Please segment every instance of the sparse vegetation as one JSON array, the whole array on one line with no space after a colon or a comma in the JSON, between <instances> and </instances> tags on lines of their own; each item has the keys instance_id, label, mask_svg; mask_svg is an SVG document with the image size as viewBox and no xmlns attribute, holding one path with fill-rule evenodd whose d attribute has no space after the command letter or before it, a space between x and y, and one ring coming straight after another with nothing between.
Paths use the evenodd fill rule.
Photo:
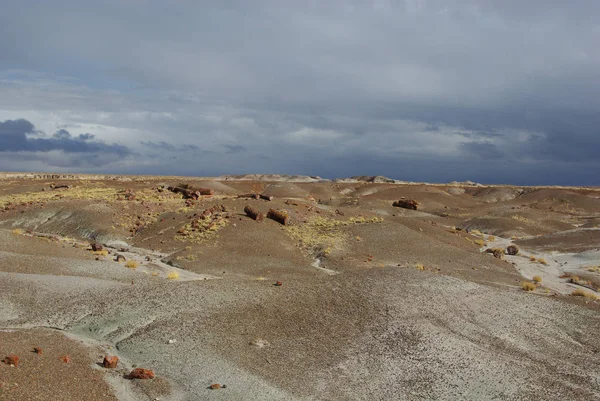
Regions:
<instances>
[{"instance_id":1,"label":"sparse vegetation","mask_svg":"<svg viewBox=\"0 0 600 401\"><path fill-rule=\"evenodd\" d=\"M104 249L103 250L93 251L90 252L94 255L101 256L108 256L108 250Z\"/></svg>"},{"instance_id":2,"label":"sparse vegetation","mask_svg":"<svg viewBox=\"0 0 600 401\"><path fill-rule=\"evenodd\" d=\"M539 258L538 261L539 263L544 265L548 265L548 261L547 263L546 259L542 258Z\"/></svg>"},{"instance_id":3,"label":"sparse vegetation","mask_svg":"<svg viewBox=\"0 0 600 401\"><path fill-rule=\"evenodd\" d=\"M167 278L170 280L175 280L179 278L179 273L176 271L172 271L168 273Z\"/></svg>"},{"instance_id":4,"label":"sparse vegetation","mask_svg":"<svg viewBox=\"0 0 600 401\"><path fill-rule=\"evenodd\" d=\"M586 291L585 291L582 289L576 289L570 294L573 296L581 296L589 299L596 300L600 300L600 296L597 295L593 293Z\"/></svg>"},{"instance_id":5,"label":"sparse vegetation","mask_svg":"<svg viewBox=\"0 0 600 401\"><path fill-rule=\"evenodd\" d=\"M474 240L474 243L481 247L485 246L486 244L484 240L482 239L476 239L478 240Z\"/></svg>"},{"instance_id":6,"label":"sparse vegetation","mask_svg":"<svg viewBox=\"0 0 600 401\"><path fill-rule=\"evenodd\" d=\"M538 275L537 275L533 277L533 281L538 284L542 282L542 277Z\"/></svg>"},{"instance_id":7,"label":"sparse vegetation","mask_svg":"<svg viewBox=\"0 0 600 401\"><path fill-rule=\"evenodd\" d=\"M421 270L421 271L425 270L425 266L421 263L417 263L415 267L417 270Z\"/></svg>"},{"instance_id":8,"label":"sparse vegetation","mask_svg":"<svg viewBox=\"0 0 600 401\"><path fill-rule=\"evenodd\" d=\"M529 260L532 262L536 262L537 260L537 258L535 256L531 255L530 256Z\"/></svg>"},{"instance_id":9,"label":"sparse vegetation","mask_svg":"<svg viewBox=\"0 0 600 401\"><path fill-rule=\"evenodd\" d=\"M523 281L521 284L521 288L526 291L532 291L536 290L537 286L536 284L528 281Z\"/></svg>"},{"instance_id":10,"label":"sparse vegetation","mask_svg":"<svg viewBox=\"0 0 600 401\"><path fill-rule=\"evenodd\" d=\"M128 260L125 264L125 267L133 269L137 268L139 265L140 264L136 261L132 260Z\"/></svg>"},{"instance_id":11,"label":"sparse vegetation","mask_svg":"<svg viewBox=\"0 0 600 401\"><path fill-rule=\"evenodd\" d=\"M23 234L23 230L19 228L15 228L17 229L13 229L12 232L15 235L21 235Z\"/></svg>"}]
</instances>

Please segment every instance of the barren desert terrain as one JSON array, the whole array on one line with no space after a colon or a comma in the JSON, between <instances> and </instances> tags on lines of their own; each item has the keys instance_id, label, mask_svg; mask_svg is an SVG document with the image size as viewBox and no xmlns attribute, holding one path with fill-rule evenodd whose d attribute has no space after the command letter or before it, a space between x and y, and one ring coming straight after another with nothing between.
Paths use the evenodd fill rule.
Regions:
<instances>
[{"instance_id":1,"label":"barren desert terrain","mask_svg":"<svg viewBox=\"0 0 600 401\"><path fill-rule=\"evenodd\" d=\"M600 398L600 188L484 186L473 183L429 184L400 182L379 177L358 177L333 181L301 176L230 176L214 178L25 174L5 173L0 176L0 359L0 400L244 400L591 400ZM118 356L116 368L103 363L106 356Z\"/></svg>"}]
</instances>

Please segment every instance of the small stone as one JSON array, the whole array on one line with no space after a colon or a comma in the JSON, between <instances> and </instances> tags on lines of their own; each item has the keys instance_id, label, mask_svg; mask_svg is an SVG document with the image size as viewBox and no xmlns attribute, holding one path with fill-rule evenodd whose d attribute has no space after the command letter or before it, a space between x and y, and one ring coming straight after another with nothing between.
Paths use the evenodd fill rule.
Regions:
<instances>
[{"instance_id":1,"label":"small stone","mask_svg":"<svg viewBox=\"0 0 600 401\"><path fill-rule=\"evenodd\" d=\"M117 356L108 356L108 355L104 357L103 364L102 364L104 368L111 369L113 369L117 367L119 359Z\"/></svg>"},{"instance_id":2,"label":"small stone","mask_svg":"<svg viewBox=\"0 0 600 401\"><path fill-rule=\"evenodd\" d=\"M222 386L220 384L216 383L209 385L209 389L214 390L220 389Z\"/></svg>"},{"instance_id":3,"label":"small stone","mask_svg":"<svg viewBox=\"0 0 600 401\"><path fill-rule=\"evenodd\" d=\"M19 362L19 356L12 354L7 356L6 356L3 361L6 364L14 366L18 366Z\"/></svg>"},{"instance_id":4,"label":"small stone","mask_svg":"<svg viewBox=\"0 0 600 401\"><path fill-rule=\"evenodd\" d=\"M71 361L71 357L68 355L64 355L66 356L62 356L61 359L64 363L70 363Z\"/></svg>"},{"instance_id":5,"label":"small stone","mask_svg":"<svg viewBox=\"0 0 600 401\"><path fill-rule=\"evenodd\" d=\"M123 255L119 254L116 254L115 259L115 261L120 262L125 262L126 260L126 259Z\"/></svg>"},{"instance_id":6,"label":"small stone","mask_svg":"<svg viewBox=\"0 0 600 401\"><path fill-rule=\"evenodd\" d=\"M281 286L284 284L280 281L278 281L273 285L277 286Z\"/></svg>"},{"instance_id":7,"label":"small stone","mask_svg":"<svg viewBox=\"0 0 600 401\"><path fill-rule=\"evenodd\" d=\"M155 375L153 371L149 369L140 368L136 368L132 370L128 376L129 379L139 379L143 380L148 379L152 379L156 376Z\"/></svg>"},{"instance_id":8,"label":"small stone","mask_svg":"<svg viewBox=\"0 0 600 401\"><path fill-rule=\"evenodd\" d=\"M170 344L174 344L178 341L175 339L171 339L166 343Z\"/></svg>"},{"instance_id":9,"label":"small stone","mask_svg":"<svg viewBox=\"0 0 600 401\"><path fill-rule=\"evenodd\" d=\"M249 342L249 345L259 348L262 348L269 345L269 342L266 340L259 338L255 338Z\"/></svg>"},{"instance_id":10,"label":"small stone","mask_svg":"<svg viewBox=\"0 0 600 401\"><path fill-rule=\"evenodd\" d=\"M91 247L94 252L101 251L103 250L103 246L101 244L97 243L93 243L92 242Z\"/></svg>"},{"instance_id":11,"label":"small stone","mask_svg":"<svg viewBox=\"0 0 600 401\"><path fill-rule=\"evenodd\" d=\"M43 348L35 346L37 347L34 347L33 352L39 355L40 355L44 352L43 351L42 349Z\"/></svg>"}]
</instances>

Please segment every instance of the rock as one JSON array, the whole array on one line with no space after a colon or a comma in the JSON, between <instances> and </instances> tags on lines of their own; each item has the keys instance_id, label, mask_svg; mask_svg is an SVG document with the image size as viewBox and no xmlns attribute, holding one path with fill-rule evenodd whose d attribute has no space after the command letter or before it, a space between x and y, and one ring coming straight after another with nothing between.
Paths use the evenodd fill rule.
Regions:
<instances>
[{"instance_id":1,"label":"rock","mask_svg":"<svg viewBox=\"0 0 600 401\"><path fill-rule=\"evenodd\" d=\"M130 247L131 246L127 243L123 241L119 240L112 240L104 243L105 246L121 250L122 249L128 250Z\"/></svg>"},{"instance_id":2,"label":"rock","mask_svg":"<svg viewBox=\"0 0 600 401\"><path fill-rule=\"evenodd\" d=\"M513 256L518 254L519 253L519 249L516 245L512 244L514 245L509 245L506 250L506 253L509 255L513 255Z\"/></svg>"},{"instance_id":3,"label":"rock","mask_svg":"<svg viewBox=\"0 0 600 401\"><path fill-rule=\"evenodd\" d=\"M65 355L61 357L61 360L65 363L70 363L71 361L71 357L69 355Z\"/></svg>"},{"instance_id":4,"label":"rock","mask_svg":"<svg viewBox=\"0 0 600 401\"><path fill-rule=\"evenodd\" d=\"M7 356L6 356L3 361L5 364L15 366L15 367L18 366L19 362L19 356L12 354Z\"/></svg>"},{"instance_id":5,"label":"rock","mask_svg":"<svg viewBox=\"0 0 600 401\"><path fill-rule=\"evenodd\" d=\"M175 339L171 339L166 343L170 344L174 344L178 341Z\"/></svg>"},{"instance_id":6,"label":"rock","mask_svg":"<svg viewBox=\"0 0 600 401\"><path fill-rule=\"evenodd\" d=\"M101 244L97 243L92 243L91 245L92 251L97 252L97 251L101 251L103 250L103 246Z\"/></svg>"},{"instance_id":7,"label":"rock","mask_svg":"<svg viewBox=\"0 0 600 401\"><path fill-rule=\"evenodd\" d=\"M220 384L216 383L212 384L208 387L208 388L212 390L216 390L221 388L222 386Z\"/></svg>"},{"instance_id":8,"label":"rock","mask_svg":"<svg viewBox=\"0 0 600 401\"><path fill-rule=\"evenodd\" d=\"M494 249L493 252L493 256L499 259L503 259L504 257L504 251L500 249Z\"/></svg>"},{"instance_id":9,"label":"rock","mask_svg":"<svg viewBox=\"0 0 600 401\"><path fill-rule=\"evenodd\" d=\"M255 338L249 342L249 345L259 348L262 348L269 345L269 342L266 340L259 338Z\"/></svg>"},{"instance_id":10,"label":"rock","mask_svg":"<svg viewBox=\"0 0 600 401\"><path fill-rule=\"evenodd\" d=\"M273 285L278 286L282 286L282 282L280 281L278 281Z\"/></svg>"},{"instance_id":11,"label":"rock","mask_svg":"<svg viewBox=\"0 0 600 401\"><path fill-rule=\"evenodd\" d=\"M123 255L119 254L116 254L115 257L115 261L120 262L125 262L126 260L126 259Z\"/></svg>"},{"instance_id":12,"label":"rock","mask_svg":"<svg viewBox=\"0 0 600 401\"><path fill-rule=\"evenodd\" d=\"M143 380L150 379L154 379L155 375L153 371L149 369L140 368L136 368L131 371L127 377L129 379L139 379Z\"/></svg>"},{"instance_id":13,"label":"rock","mask_svg":"<svg viewBox=\"0 0 600 401\"><path fill-rule=\"evenodd\" d=\"M417 210L419 206L419 202L413 199L403 198L401 198L397 201L393 202L392 206L397 207L399 207L412 210Z\"/></svg>"},{"instance_id":14,"label":"rock","mask_svg":"<svg viewBox=\"0 0 600 401\"><path fill-rule=\"evenodd\" d=\"M35 346L37 347L34 347L33 352L39 355L40 355L44 352L43 351L42 349L43 348Z\"/></svg>"},{"instance_id":15,"label":"rock","mask_svg":"<svg viewBox=\"0 0 600 401\"><path fill-rule=\"evenodd\" d=\"M117 367L119 359L117 356L107 356L109 355L105 356L102 365L103 367L109 369L113 369Z\"/></svg>"}]
</instances>

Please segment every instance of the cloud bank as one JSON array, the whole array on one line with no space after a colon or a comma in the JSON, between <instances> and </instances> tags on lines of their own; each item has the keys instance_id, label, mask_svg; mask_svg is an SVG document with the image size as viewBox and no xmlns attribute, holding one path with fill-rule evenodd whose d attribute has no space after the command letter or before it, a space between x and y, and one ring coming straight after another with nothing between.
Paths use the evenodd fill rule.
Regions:
<instances>
[{"instance_id":1,"label":"cloud bank","mask_svg":"<svg viewBox=\"0 0 600 401\"><path fill-rule=\"evenodd\" d=\"M60 0L51 4L24 1L5 5L0 21L7 40L0 43L0 120L29 121L45 132L83 132L91 136L38 136L33 132L2 134L0 169L54 169L159 174L216 175L230 173L295 173L329 177L371 174L380 174L407 180L447 181L469 179L487 183L600 185L600 113L600 54L596 50L600 32L593 17L600 12L598 2L528 1L366 1L296 2L259 0L251 2L233 1L223 3L182 1L171 7L154 0L110 1L99 3ZM78 155L110 155L107 164L102 157L86 164ZM15 154L26 154L30 161L15 165ZM69 157L48 157L58 153Z\"/></svg>"}]
</instances>

